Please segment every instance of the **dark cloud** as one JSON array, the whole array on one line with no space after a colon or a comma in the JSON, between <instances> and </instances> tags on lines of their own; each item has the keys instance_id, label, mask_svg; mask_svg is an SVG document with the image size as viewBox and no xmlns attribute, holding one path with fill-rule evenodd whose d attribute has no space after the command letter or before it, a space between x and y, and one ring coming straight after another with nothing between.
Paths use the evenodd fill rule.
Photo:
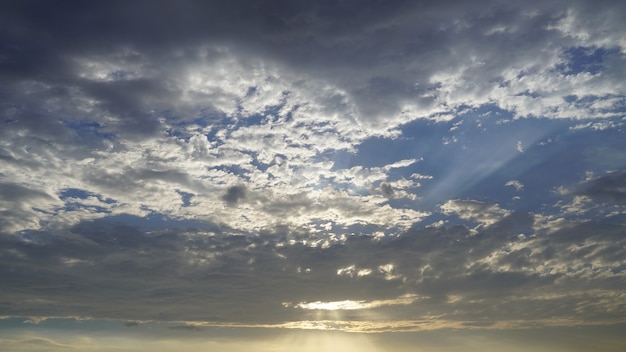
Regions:
<instances>
[{"instance_id":1,"label":"dark cloud","mask_svg":"<svg viewBox=\"0 0 626 352\"><path fill-rule=\"evenodd\" d=\"M506 80L503 76L510 67L522 67L538 55L552 60L558 51L542 50L558 40L565 46L574 38L546 28L555 25L565 14L557 0L523 5L485 1L483 6L456 1L422 2L396 1L383 5L377 1L341 2L331 1L296 3L285 1L236 1L225 3L197 1L139 1L135 2L111 1L104 3L23 1L3 3L2 8L3 46L1 50L3 84L4 111L17 125L42 133L68 133L56 122L61 119L99 121L107 132L131 138L154 136L159 133L159 114L166 111L170 117L182 118L188 111L183 108L186 93L176 83L177 68L191 64L201 56L211 55L214 47L228 48L241 62L252 57L277 63L286 69L322 79L344 91L344 97L355 104L360 122L379 124L381 119L400 113L406 104L413 104L426 112L437 105L438 75L445 79L451 68L464 72L456 79L475 82L466 93L486 104L482 96ZM105 81L86 78L81 71L81 59L105 65ZM581 2L573 5L595 21L608 15L601 8ZM322 98L328 109L350 118L350 106ZM210 109L219 96L204 92L206 99L191 111ZM135 77L130 66L150 73ZM611 16L607 19L612 27L622 25Z\"/></svg>"},{"instance_id":2,"label":"dark cloud","mask_svg":"<svg viewBox=\"0 0 626 352\"><path fill-rule=\"evenodd\" d=\"M617 171L594 179L584 183L582 191L580 193L601 201L610 201L619 204L626 204L626 171Z\"/></svg>"},{"instance_id":3,"label":"dark cloud","mask_svg":"<svg viewBox=\"0 0 626 352\"><path fill-rule=\"evenodd\" d=\"M380 189L383 195L388 198L393 198L395 194L395 192L392 186L387 183L382 182L380 186Z\"/></svg>"},{"instance_id":4,"label":"dark cloud","mask_svg":"<svg viewBox=\"0 0 626 352\"><path fill-rule=\"evenodd\" d=\"M54 198L45 192L28 188L18 184L10 183L0 183L0 200L2 201L11 202L15 204L19 204L23 202L34 201L44 199L52 199Z\"/></svg>"},{"instance_id":5,"label":"dark cloud","mask_svg":"<svg viewBox=\"0 0 626 352\"><path fill-rule=\"evenodd\" d=\"M59 205L58 200L43 190L39 190L28 188L16 183L0 183L0 232L9 232L29 224L33 225L38 223L37 213L41 207L45 207L51 205Z\"/></svg>"},{"instance_id":6,"label":"dark cloud","mask_svg":"<svg viewBox=\"0 0 626 352\"><path fill-rule=\"evenodd\" d=\"M27 232L19 236L2 236L1 276L5 286L0 297L4 314L19 316L87 316L99 318L131 319L129 325L138 320L203 321L250 323L277 323L308 318L310 312L293 307L298 302L358 300L369 301L392 300L407 294L419 296L417 303L382 306L375 310L401 320L435 313L450 321L501 320L537 320L571 316L574 306L591 304L601 297L584 293L590 285L600 290L602 303L595 303L574 319L612 319L623 313L617 300L624 254L623 226L585 223L547 235L520 238L516 229L533 223L532 217L520 215L517 221L498 223L475 235L463 226L411 230L397 237L379 238L367 235L352 235L344 241L311 244L310 240L297 240L297 234L236 235L177 228L167 231L146 231L124 224L112 225L102 221L79 224L69 234Z\"/></svg>"},{"instance_id":7,"label":"dark cloud","mask_svg":"<svg viewBox=\"0 0 626 352\"><path fill-rule=\"evenodd\" d=\"M237 204L240 200L242 200L246 198L246 187L244 186L232 186L227 189L225 194L221 197L223 201L225 201L229 206L233 206Z\"/></svg>"}]
</instances>

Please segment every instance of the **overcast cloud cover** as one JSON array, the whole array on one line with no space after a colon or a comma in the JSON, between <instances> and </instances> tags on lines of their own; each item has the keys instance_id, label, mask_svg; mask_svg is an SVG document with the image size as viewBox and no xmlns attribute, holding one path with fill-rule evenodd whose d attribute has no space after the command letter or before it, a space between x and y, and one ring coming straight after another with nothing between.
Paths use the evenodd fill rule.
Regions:
<instances>
[{"instance_id":1,"label":"overcast cloud cover","mask_svg":"<svg viewBox=\"0 0 626 352\"><path fill-rule=\"evenodd\" d=\"M14 351L91 350L142 350L150 340L152 350L329 350L360 351L446 350L624 351L626 317L626 2L620 1L110 1L23 1L0 2L0 335L0 349Z\"/></svg>"}]
</instances>

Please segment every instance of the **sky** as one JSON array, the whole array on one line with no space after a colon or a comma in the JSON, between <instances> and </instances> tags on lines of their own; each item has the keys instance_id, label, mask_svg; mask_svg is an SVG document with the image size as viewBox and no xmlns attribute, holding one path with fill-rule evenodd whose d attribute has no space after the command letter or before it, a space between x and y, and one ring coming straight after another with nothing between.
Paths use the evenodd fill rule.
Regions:
<instances>
[{"instance_id":1,"label":"sky","mask_svg":"<svg viewBox=\"0 0 626 352\"><path fill-rule=\"evenodd\" d=\"M267 0L191 1L61 1L0 1L0 350L7 351L340 351L625 351L626 345L626 84L626 1L537 1Z\"/></svg>"}]
</instances>

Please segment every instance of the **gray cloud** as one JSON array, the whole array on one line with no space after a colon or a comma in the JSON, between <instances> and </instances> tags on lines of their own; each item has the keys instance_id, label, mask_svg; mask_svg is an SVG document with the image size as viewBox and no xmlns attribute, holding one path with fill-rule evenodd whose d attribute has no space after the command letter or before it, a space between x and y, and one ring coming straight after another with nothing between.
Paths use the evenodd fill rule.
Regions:
<instances>
[{"instance_id":1,"label":"gray cloud","mask_svg":"<svg viewBox=\"0 0 626 352\"><path fill-rule=\"evenodd\" d=\"M618 171L593 179L583 184L581 194L586 195L598 200L608 200L618 204L626 204L626 171Z\"/></svg>"},{"instance_id":2,"label":"gray cloud","mask_svg":"<svg viewBox=\"0 0 626 352\"><path fill-rule=\"evenodd\" d=\"M623 23L599 6L590 7L587 2L572 3L570 12L563 10L560 2L538 2L525 5L484 2L484 6L459 2L415 3L401 1L383 6L372 1L353 3L322 2L295 4L283 1L261 2L238 1L226 4L185 1L174 4L168 1L127 3L115 1L104 4L56 3L39 4L27 1L4 6L3 72L6 82L4 93L13 98L4 102L4 109L17 125L42 133L68 134L55 120L63 118L97 121L103 124L102 130L129 138L153 136L159 132L158 116L167 110L171 118L184 119L184 100L191 97L176 82L177 69L198 60L198 56L224 56L217 47L225 47L244 63L249 56L276 63L285 70L319 78L343 91L343 98L319 97L329 111L382 127L382 119L398 115L407 104L419 116L450 112L438 105L441 100L454 107L467 102L476 106L493 101L507 109L504 97L523 93L545 95L547 105L552 93L533 86L517 87L518 81L511 74L533 77L533 71L547 74L562 62L561 50L550 46L557 41L563 47L620 45L618 41L599 43L599 30L585 24L600 21L613 32L624 30ZM192 94L204 98L204 106L192 109L196 114L204 108L218 113L217 100L230 97L228 92L216 88L211 91L199 90ZM522 97L508 102L522 114L534 115ZM87 79L82 72L81 60L93 61L85 66L100 79ZM618 72L624 61L613 56L608 69ZM613 92L598 93L624 96L623 85L613 85ZM597 84L608 86L610 79L596 77ZM474 86L462 89L457 85L463 82L472 82ZM348 23L342 19L348 11L351 19ZM579 28L585 36L569 32ZM57 119L45 118L52 110ZM564 96L578 92L556 92ZM511 92L499 92L508 86Z\"/></svg>"},{"instance_id":3,"label":"gray cloud","mask_svg":"<svg viewBox=\"0 0 626 352\"><path fill-rule=\"evenodd\" d=\"M393 198L395 192L392 186L387 183L382 182L380 186L380 189L383 195L388 198Z\"/></svg>"},{"instance_id":4,"label":"gray cloud","mask_svg":"<svg viewBox=\"0 0 626 352\"><path fill-rule=\"evenodd\" d=\"M228 188L227 187L226 193L221 197L229 206L233 206L237 204L240 200L242 200L246 198L246 190L245 186L232 186Z\"/></svg>"},{"instance_id":5,"label":"gray cloud","mask_svg":"<svg viewBox=\"0 0 626 352\"><path fill-rule=\"evenodd\" d=\"M527 214L512 215L475 235L463 226L411 230L396 237L379 238L367 235L356 235L341 239L322 238L318 243L296 233L267 233L259 235L234 235L227 232L210 232L174 227L170 230L145 231L133 226L97 221L78 225L68 233L31 232L18 237L2 236L2 280L6 285L0 301L20 304L2 304L5 314L19 316L84 316L130 320L206 321L245 324L286 322L312 318L314 312L286 306L284 302L328 302L349 300L371 302L396 299L408 294L414 295L416 302L406 305L374 305L373 310L398 320L409 320L433 313L450 322L476 320L478 316L491 321L538 321L561 317L583 322L599 319L618 319L622 311L619 297L624 253L623 226L585 223L547 235L519 237L519 231L533 224L533 217ZM367 319L368 310L344 311L344 318ZM573 307L587 305L587 309L572 317ZM353 275L342 275L353 265ZM589 292L588 285L593 285L597 291Z\"/></svg>"},{"instance_id":6,"label":"gray cloud","mask_svg":"<svg viewBox=\"0 0 626 352\"><path fill-rule=\"evenodd\" d=\"M53 199L51 196L44 192L27 188L18 184L8 183L0 183L0 192L1 200L5 202L11 202L15 204L18 204L22 202L34 201L44 199Z\"/></svg>"},{"instance_id":7,"label":"gray cloud","mask_svg":"<svg viewBox=\"0 0 626 352\"><path fill-rule=\"evenodd\" d=\"M60 205L60 201L43 190L38 190L25 187L19 184L11 183L0 183L0 228L3 231L13 231L18 230L24 227L37 226L39 222L38 215L41 211L39 207L44 208L56 206Z\"/></svg>"}]
</instances>

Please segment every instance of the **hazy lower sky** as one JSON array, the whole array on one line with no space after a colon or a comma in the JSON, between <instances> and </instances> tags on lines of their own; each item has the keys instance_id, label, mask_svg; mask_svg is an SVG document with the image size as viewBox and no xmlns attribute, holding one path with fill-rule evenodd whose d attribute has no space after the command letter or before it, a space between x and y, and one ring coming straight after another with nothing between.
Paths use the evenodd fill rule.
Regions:
<instances>
[{"instance_id":1,"label":"hazy lower sky","mask_svg":"<svg viewBox=\"0 0 626 352\"><path fill-rule=\"evenodd\" d=\"M0 1L0 351L360 351L626 351L626 50L626 1L395 1L391 0L281 1L54 1Z\"/></svg>"}]
</instances>

